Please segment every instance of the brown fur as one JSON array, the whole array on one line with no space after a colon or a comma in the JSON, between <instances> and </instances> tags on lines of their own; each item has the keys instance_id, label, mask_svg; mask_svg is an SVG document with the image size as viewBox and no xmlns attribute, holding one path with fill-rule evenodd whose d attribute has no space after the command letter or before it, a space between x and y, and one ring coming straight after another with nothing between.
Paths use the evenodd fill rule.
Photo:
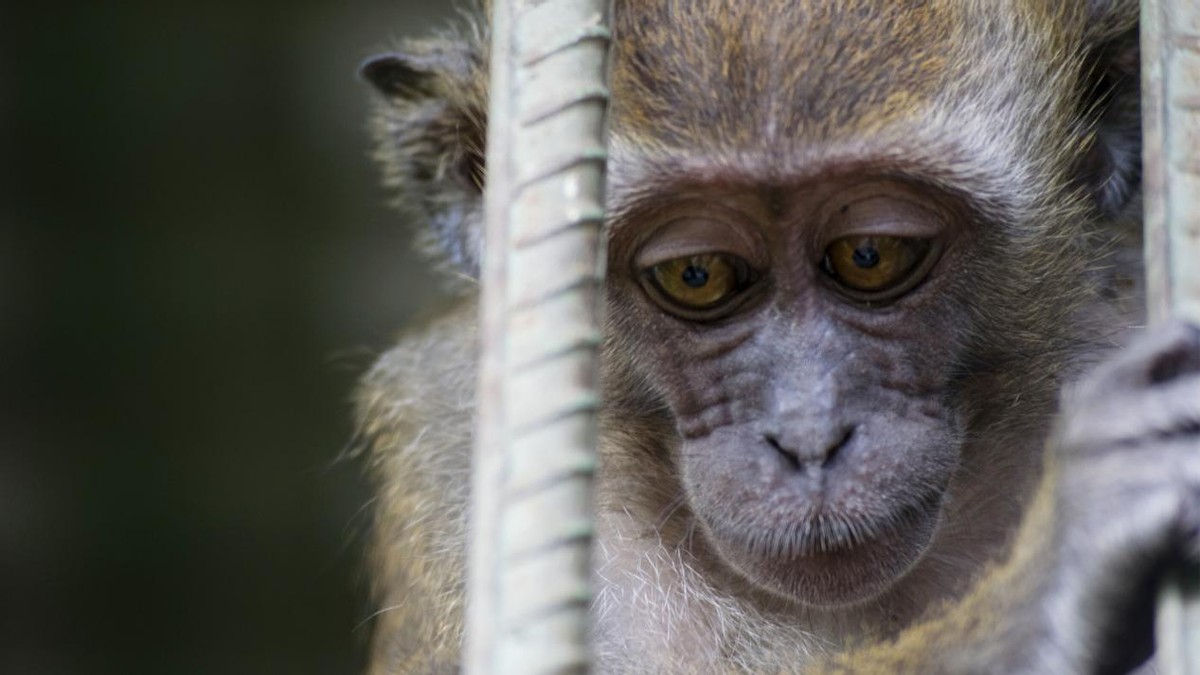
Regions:
<instances>
[{"instance_id":1,"label":"brown fur","mask_svg":"<svg viewBox=\"0 0 1200 675\"><path fill-rule=\"evenodd\" d=\"M1136 26L1136 3L966 0L818 2L814 0L636 0L616 6L610 182L611 238L631 237L661 194L698 187L789 186L860 171L904 176L954 195L971 208L980 254L966 261L949 299L969 318L950 339L963 345L954 392L966 414L962 467L953 480L939 537L918 569L897 590L867 604L834 612L796 607L738 580L713 559L678 486L676 421L644 367L649 349L625 293L610 291L600 476L595 608L598 656L605 672L793 672L830 654L899 634L932 608L962 596L985 567L1002 558L1039 475L1041 453L1060 386L1116 339L1110 327L1130 321L1110 299L1121 292L1113 239L1136 172L1136 149L1120 145L1136 122L1116 113L1094 86L1115 86L1129 65L1096 65L1097 56ZM372 562L378 606L372 673L453 672L460 649L466 492L474 378L475 303L468 297L460 307L384 356L363 383L359 418L379 490ZM486 24L479 23L435 39L407 44L398 86L380 103L375 128L386 176L405 207L421 209L432 224L423 243L467 276L477 273L480 250L478 163L486 105ZM992 635L1010 607L998 606L994 585L979 589L963 605L987 605L986 610L960 609L904 634L898 641L952 650L942 636L978 647L975 636ZM853 672L919 672L911 652L894 645L862 651ZM1079 181L1080 166L1098 151L1108 167L1095 194ZM1008 570L1026 569L1039 541L1019 549ZM1020 586L1016 572L1001 572L998 584ZM1011 603L1025 602L1037 589L1012 593Z\"/></svg>"}]
</instances>

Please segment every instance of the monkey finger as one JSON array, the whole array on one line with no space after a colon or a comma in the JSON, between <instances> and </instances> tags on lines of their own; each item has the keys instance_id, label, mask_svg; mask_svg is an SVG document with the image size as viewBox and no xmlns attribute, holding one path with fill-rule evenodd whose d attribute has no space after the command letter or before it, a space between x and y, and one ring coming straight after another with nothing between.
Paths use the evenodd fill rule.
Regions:
<instances>
[{"instance_id":1,"label":"monkey finger","mask_svg":"<svg viewBox=\"0 0 1200 675\"><path fill-rule=\"evenodd\" d=\"M1080 401L1108 396L1112 392L1131 386L1140 388L1155 385L1181 375L1200 371L1200 327L1181 321L1172 321L1160 327L1150 330L1115 358L1099 366L1081 385L1077 393Z\"/></svg>"},{"instance_id":2,"label":"monkey finger","mask_svg":"<svg viewBox=\"0 0 1200 675\"><path fill-rule=\"evenodd\" d=\"M1087 452L1104 448L1138 443L1147 439L1175 438L1200 444L1200 376L1189 376L1148 390L1119 392L1089 406L1085 401L1063 419L1060 434L1063 449Z\"/></svg>"}]
</instances>

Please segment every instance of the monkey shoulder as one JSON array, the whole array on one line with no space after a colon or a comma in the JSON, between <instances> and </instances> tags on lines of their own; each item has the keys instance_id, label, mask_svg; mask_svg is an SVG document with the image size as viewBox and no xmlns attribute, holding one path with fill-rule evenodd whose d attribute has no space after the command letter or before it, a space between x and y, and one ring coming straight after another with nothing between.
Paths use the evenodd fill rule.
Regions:
<instances>
[{"instance_id":1,"label":"monkey shoulder","mask_svg":"<svg viewBox=\"0 0 1200 675\"><path fill-rule=\"evenodd\" d=\"M379 487L374 505L375 520L369 554L374 571L372 592L378 607L370 673L423 673L456 672L460 643L465 570L464 558L475 375L476 303L465 299L421 328L403 334L396 345L379 359L364 379L358 395L359 437L372 479Z\"/></svg>"}]
</instances>

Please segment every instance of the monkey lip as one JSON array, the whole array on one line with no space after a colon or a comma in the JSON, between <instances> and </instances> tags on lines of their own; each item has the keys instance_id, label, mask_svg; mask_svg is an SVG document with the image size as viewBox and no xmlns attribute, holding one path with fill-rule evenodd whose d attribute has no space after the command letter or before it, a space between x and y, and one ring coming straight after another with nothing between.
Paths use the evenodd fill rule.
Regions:
<instances>
[{"instance_id":1,"label":"monkey lip","mask_svg":"<svg viewBox=\"0 0 1200 675\"><path fill-rule=\"evenodd\" d=\"M941 493L936 491L883 515L848 514L827 509L797 521L763 527L708 528L721 557L743 577L767 591L802 604L821 607L837 607L865 602L885 592L916 566L934 537L941 512Z\"/></svg>"}]
</instances>

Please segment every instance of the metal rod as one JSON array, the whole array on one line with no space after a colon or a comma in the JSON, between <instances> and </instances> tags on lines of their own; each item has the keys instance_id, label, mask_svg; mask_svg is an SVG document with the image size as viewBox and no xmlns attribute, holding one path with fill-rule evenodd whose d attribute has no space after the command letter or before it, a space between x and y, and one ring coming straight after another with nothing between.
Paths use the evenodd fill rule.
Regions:
<instances>
[{"instance_id":1,"label":"metal rod","mask_svg":"<svg viewBox=\"0 0 1200 675\"><path fill-rule=\"evenodd\" d=\"M1142 0L1141 36L1144 143L1145 243L1148 321L1154 325L1174 315L1200 324L1200 4L1194 0ZM1200 675L1200 569L1188 567L1174 570L1160 592L1156 625L1158 665L1164 675Z\"/></svg>"},{"instance_id":2,"label":"metal rod","mask_svg":"<svg viewBox=\"0 0 1200 675\"><path fill-rule=\"evenodd\" d=\"M486 224L481 317L482 350L471 518L472 530L464 668L469 674L586 672L589 658L587 617L590 600L591 478L595 463L598 370L604 261L603 221L607 95L608 0L496 0L493 9L486 194Z\"/></svg>"}]
</instances>

